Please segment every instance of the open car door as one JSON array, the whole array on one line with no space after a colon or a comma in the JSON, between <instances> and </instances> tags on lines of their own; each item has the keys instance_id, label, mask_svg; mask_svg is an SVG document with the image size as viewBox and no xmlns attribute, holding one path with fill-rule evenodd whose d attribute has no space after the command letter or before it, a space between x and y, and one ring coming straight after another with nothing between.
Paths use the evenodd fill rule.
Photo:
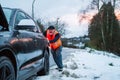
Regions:
<instances>
[{"instance_id":1,"label":"open car door","mask_svg":"<svg viewBox=\"0 0 120 80\"><path fill-rule=\"evenodd\" d=\"M2 8L0 3L0 26L2 26L4 30L8 30L8 23L4 13Z\"/></svg>"}]
</instances>

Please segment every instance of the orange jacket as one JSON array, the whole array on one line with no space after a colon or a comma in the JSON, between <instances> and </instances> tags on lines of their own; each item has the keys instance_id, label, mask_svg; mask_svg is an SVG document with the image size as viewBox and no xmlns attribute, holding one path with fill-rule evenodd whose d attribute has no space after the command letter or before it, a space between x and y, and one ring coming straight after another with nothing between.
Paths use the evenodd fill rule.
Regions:
<instances>
[{"instance_id":1,"label":"orange jacket","mask_svg":"<svg viewBox=\"0 0 120 80\"><path fill-rule=\"evenodd\" d=\"M58 41L52 42L50 42L50 46L52 50L53 48L55 50L61 46L62 44L60 37L56 40ZM49 41L54 40L57 34L59 34L56 30L52 36L50 35L48 30L47 29L46 36L47 37Z\"/></svg>"}]
</instances>

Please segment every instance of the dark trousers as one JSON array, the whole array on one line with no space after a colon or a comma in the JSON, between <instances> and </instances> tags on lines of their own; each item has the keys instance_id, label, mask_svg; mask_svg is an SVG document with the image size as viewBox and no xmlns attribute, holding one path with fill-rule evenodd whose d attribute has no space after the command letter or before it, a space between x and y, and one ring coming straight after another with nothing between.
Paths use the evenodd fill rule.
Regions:
<instances>
[{"instance_id":1,"label":"dark trousers","mask_svg":"<svg viewBox=\"0 0 120 80\"><path fill-rule=\"evenodd\" d=\"M51 52L53 56L53 58L58 67L59 68L63 68L62 57L62 53L61 55L62 50L62 46L61 46L56 50L51 50Z\"/></svg>"}]
</instances>

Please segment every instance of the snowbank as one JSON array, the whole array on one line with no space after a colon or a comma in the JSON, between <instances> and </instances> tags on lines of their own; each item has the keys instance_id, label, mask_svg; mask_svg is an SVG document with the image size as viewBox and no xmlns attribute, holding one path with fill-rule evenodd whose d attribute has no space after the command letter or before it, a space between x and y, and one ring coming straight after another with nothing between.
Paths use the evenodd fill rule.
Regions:
<instances>
[{"instance_id":1,"label":"snowbank","mask_svg":"<svg viewBox=\"0 0 120 80\"><path fill-rule=\"evenodd\" d=\"M79 49L79 50L74 49L73 48L74 52L71 52L71 55L67 57L64 61L64 68L63 72L58 72L56 69L55 71L56 66L51 67L50 72L51 73L47 76L41 76L36 78L35 80L120 80L120 57L114 55L110 53L100 51L92 50L88 48L87 48L83 50ZM72 49L67 49L70 50Z\"/></svg>"}]
</instances>

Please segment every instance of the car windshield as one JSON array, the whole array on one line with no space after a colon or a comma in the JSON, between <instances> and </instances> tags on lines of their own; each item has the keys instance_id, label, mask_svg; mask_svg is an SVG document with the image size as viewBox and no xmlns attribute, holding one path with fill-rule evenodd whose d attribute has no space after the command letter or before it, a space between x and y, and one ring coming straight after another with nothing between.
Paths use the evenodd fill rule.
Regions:
<instances>
[{"instance_id":1,"label":"car windshield","mask_svg":"<svg viewBox=\"0 0 120 80\"><path fill-rule=\"evenodd\" d=\"M12 14L12 10L11 9L3 8L4 13L6 17L8 23L9 25L11 14Z\"/></svg>"}]
</instances>

